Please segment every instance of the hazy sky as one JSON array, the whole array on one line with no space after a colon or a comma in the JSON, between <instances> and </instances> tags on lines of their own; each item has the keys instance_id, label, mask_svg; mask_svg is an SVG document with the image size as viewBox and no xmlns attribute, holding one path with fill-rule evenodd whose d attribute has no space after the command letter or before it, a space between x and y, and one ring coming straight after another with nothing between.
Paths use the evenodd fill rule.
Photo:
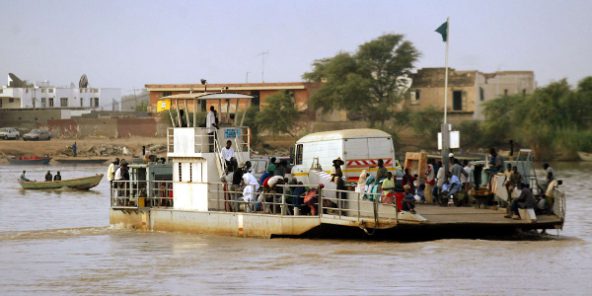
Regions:
<instances>
[{"instance_id":1,"label":"hazy sky","mask_svg":"<svg viewBox=\"0 0 592 296\"><path fill-rule=\"evenodd\" d=\"M592 1L347 1L286 1L275 0L269 1L66 1L0 0L2 10L0 20L0 76L12 72L29 81L47 80L56 85L67 85L78 80L81 74L86 73L92 87L120 87L127 93L133 88L141 88L147 83L192 83L204 77L210 83L246 82L248 72L248 82L261 82L262 59L259 53L266 51L264 73L266 82L300 81L303 73L311 70L311 63L316 59L332 56L340 51L353 52L361 44L385 33L402 33L422 53L416 67L442 67L444 63L444 43L434 30L449 16L451 20L450 67L462 70L494 71L499 70L533 70L539 86L566 77L572 85L586 76L592 75Z\"/></svg>"}]
</instances>

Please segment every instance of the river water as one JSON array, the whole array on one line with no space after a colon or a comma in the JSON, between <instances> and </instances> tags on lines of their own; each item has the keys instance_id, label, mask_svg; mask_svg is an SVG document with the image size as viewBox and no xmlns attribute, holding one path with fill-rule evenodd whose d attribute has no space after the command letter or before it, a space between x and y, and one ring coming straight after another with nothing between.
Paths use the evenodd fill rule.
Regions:
<instances>
[{"instance_id":1,"label":"river water","mask_svg":"<svg viewBox=\"0 0 592 296\"><path fill-rule=\"evenodd\" d=\"M568 194L565 229L549 238L503 239L443 239L431 241L411 242L302 239L259 239L132 231L110 227L108 220L108 184L106 180L89 192L60 191L56 192L22 191L16 181L22 169L27 169L28 178L42 179L48 169L61 171L63 178L90 175L107 170L102 166L36 166L32 167L0 166L0 295L118 295L122 294L153 295L461 295L592 295L592 182L588 179L592 172L592 164L580 163L554 164L556 173L564 181L563 190Z\"/></svg>"}]
</instances>

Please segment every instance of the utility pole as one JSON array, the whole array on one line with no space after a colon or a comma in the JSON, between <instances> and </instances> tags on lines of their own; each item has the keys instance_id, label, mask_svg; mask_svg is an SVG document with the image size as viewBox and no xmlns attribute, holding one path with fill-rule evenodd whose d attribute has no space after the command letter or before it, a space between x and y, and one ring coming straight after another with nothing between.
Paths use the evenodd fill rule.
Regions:
<instances>
[{"instance_id":1,"label":"utility pole","mask_svg":"<svg viewBox=\"0 0 592 296\"><path fill-rule=\"evenodd\" d=\"M262 61L261 74L261 82L264 82L264 74L265 60L265 56L269 54L269 51L265 51L260 53L256 56L261 56Z\"/></svg>"}]
</instances>

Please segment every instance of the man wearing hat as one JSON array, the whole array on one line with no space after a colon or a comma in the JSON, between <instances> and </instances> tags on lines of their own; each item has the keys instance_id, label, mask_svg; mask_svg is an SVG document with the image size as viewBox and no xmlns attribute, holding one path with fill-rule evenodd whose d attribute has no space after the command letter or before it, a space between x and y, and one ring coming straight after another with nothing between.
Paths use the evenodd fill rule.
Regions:
<instances>
[{"instance_id":1,"label":"man wearing hat","mask_svg":"<svg viewBox=\"0 0 592 296\"><path fill-rule=\"evenodd\" d=\"M344 162L339 156L337 159L333 160L333 166L335 169L334 175L339 177L339 178L343 177L343 173L342 172L341 167L344 163Z\"/></svg>"}]
</instances>

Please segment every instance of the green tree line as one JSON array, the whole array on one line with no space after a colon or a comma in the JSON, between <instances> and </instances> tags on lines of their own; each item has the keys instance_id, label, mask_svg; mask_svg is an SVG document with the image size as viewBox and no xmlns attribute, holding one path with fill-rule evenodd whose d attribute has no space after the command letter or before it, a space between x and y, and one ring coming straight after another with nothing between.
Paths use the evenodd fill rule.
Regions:
<instances>
[{"instance_id":1,"label":"green tree line","mask_svg":"<svg viewBox=\"0 0 592 296\"><path fill-rule=\"evenodd\" d=\"M482 147L506 145L511 139L525 148L534 148L542 158L551 158L557 155L575 155L575 151L592 151L592 77L587 77L580 81L576 88L571 88L565 79L558 81L537 89L531 94L521 95L503 96L485 103L484 114L485 118L482 122L472 121L463 122L460 126L463 144L470 147Z\"/></svg>"}]
</instances>

